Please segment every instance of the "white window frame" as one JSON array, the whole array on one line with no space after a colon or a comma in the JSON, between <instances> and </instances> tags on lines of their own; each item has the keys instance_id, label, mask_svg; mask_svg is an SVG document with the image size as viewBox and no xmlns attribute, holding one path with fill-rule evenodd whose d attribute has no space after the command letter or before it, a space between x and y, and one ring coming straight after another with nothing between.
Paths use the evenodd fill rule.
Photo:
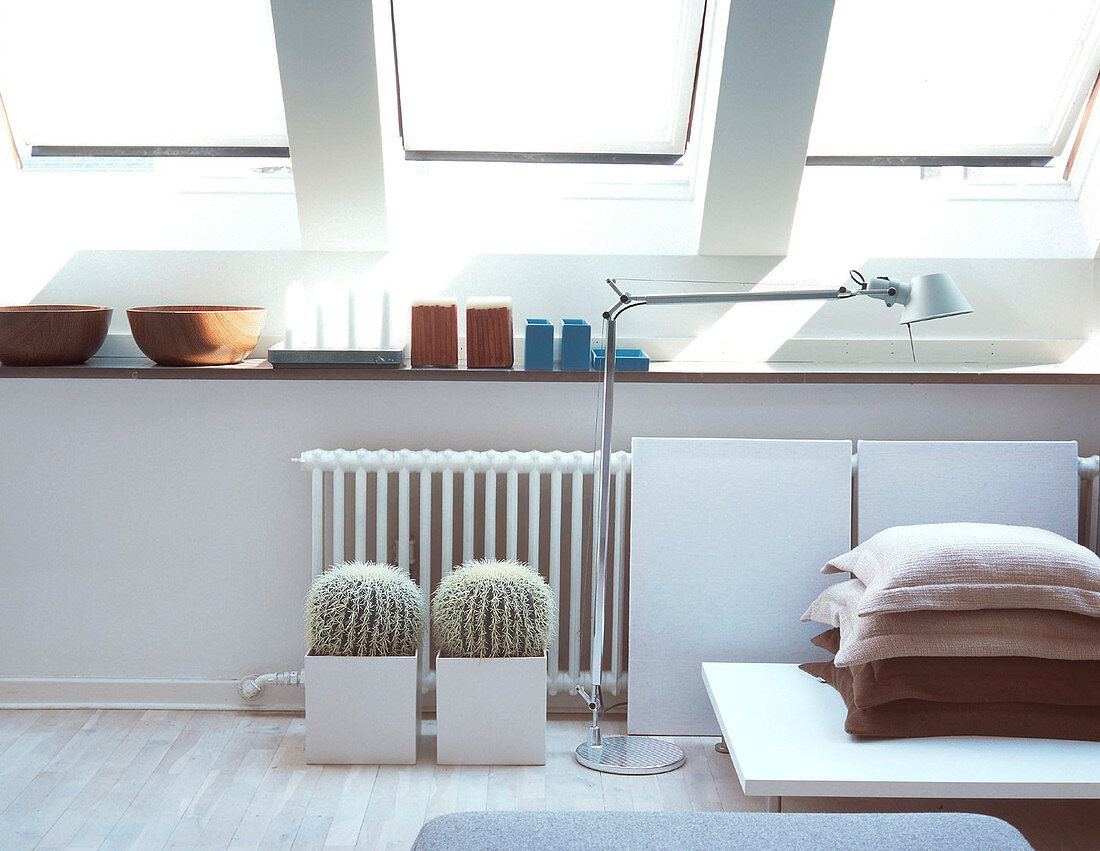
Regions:
<instances>
[{"instance_id":1,"label":"white window frame","mask_svg":"<svg viewBox=\"0 0 1100 851\"><path fill-rule=\"evenodd\" d=\"M783 254L787 247L832 10L832 0L731 0L714 3L704 27L704 40L711 40L713 59L701 73L692 134L693 158L688 176L659 190L667 195L690 187L690 196L667 200L681 206L685 229L694 232L690 253L737 254ZM387 248L387 195L401 188L386 170L399 139L380 110L380 101L390 96L380 81L379 57L392 64L392 43L387 36L388 4L379 0L377 9L367 0L271 0L304 248L378 250ZM622 170L624 166L609 166L599 175L587 171L585 184L557 182L556 194L582 203L597 201L604 217L615 217L615 203L632 204L631 214L638 215L637 201L653 200L654 185ZM396 160L422 178L438 177L442 167L469 191L478 166L532 167L513 163L421 163L405 161L402 150ZM517 215L536 214L544 200L524 188L525 206ZM568 243L555 253L571 253Z\"/></svg>"},{"instance_id":2,"label":"white window frame","mask_svg":"<svg viewBox=\"0 0 1100 851\"><path fill-rule=\"evenodd\" d=\"M878 167L886 160L903 158L916 161L911 167L943 165L947 167L998 167L997 159L1019 159L1020 165L1004 162L999 168L1041 168L1021 162L1028 159L1045 159L1056 160L1063 157L1100 70L1100 8L1094 8L1066 73L1063 86L1046 125L1053 129L1051 145L998 143L966 148L948 145L934 151L904 150L883 151L877 154L855 152L810 156L806 165L814 167L829 167L829 161L845 160L847 166ZM1009 185L1007 177L1001 185ZM1023 183L1035 183L1032 179Z\"/></svg>"},{"instance_id":3,"label":"white window frame","mask_svg":"<svg viewBox=\"0 0 1100 851\"><path fill-rule=\"evenodd\" d=\"M13 115L3 98L4 92L11 90L11 83L0 70L0 146L8 148L20 180L53 184L67 182L81 188L93 188L101 184L105 191L128 191L173 194L294 194L294 187L289 158L243 157L151 157L43 156L31 158L31 147L20 142L18 115Z\"/></svg>"}]
</instances>

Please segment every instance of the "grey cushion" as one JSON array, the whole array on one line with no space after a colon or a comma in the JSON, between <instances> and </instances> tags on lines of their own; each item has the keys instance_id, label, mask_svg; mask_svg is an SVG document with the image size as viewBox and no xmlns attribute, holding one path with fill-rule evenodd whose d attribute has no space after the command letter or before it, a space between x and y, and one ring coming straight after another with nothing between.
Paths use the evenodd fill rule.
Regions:
<instances>
[{"instance_id":1,"label":"grey cushion","mask_svg":"<svg viewBox=\"0 0 1100 851\"><path fill-rule=\"evenodd\" d=\"M414 851L475 851L479 849L575 849L590 847L605 849L696 849L736 848L740 851L841 851L888 848L894 851L1028 851L1032 848L1013 826L991 816L949 813L851 814L783 813L603 812L474 812L443 815L426 822L413 845Z\"/></svg>"}]
</instances>

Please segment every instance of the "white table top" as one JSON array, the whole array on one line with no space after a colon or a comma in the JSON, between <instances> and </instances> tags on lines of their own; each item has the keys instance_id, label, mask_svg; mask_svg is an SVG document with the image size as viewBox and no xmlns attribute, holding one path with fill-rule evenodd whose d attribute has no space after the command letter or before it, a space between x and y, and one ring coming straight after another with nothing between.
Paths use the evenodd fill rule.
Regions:
<instances>
[{"instance_id":1,"label":"white table top","mask_svg":"<svg viewBox=\"0 0 1100 851\"><path fill-rule=\"evenodd\" d=\"M900 739L861 738L844 733L845 706L838 692L790 664L738 663L703 663L703 678L743 789L746 795L852 797L961 798L1100 798L1100 742L984 737L951 737Z\"/></svg>"}]
</instances>

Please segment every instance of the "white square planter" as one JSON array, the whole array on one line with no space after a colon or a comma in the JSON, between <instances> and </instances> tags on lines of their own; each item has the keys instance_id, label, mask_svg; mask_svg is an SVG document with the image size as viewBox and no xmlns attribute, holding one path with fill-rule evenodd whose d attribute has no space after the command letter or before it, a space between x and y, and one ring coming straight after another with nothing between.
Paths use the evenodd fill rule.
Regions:
<instances>
[{"instance_id":1,"label":"white square planter","mask_svg":"<svg viewBox=\"0 0 1100 851\"><path fill-rule=\"evenodd\" d=\"M546 763L547 661L545 655L538 657L473 659L436 656L437 736L437 763L452 765L540 765Z\"/></svg>"},{"instance_id":2,"label":"white square planter","mask_svg":"<svg viewBox=\"0 0 1100 851\"><path fill-rule=\"evenodd\" d=\"M416 762L421 720L418 655L403 657L354 657L314 656L311 651L305 658L306 763L315 764L412 764Z\"/></svg>"}]
</instances>

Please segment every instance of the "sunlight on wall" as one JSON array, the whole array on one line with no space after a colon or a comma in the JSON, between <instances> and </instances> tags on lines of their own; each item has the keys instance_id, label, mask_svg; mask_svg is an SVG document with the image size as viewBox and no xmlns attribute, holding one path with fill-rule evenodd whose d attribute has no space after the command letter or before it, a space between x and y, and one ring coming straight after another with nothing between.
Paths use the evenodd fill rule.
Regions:
<instances>
[{"instance_id":1,"label":"sunlight on wall","mask_svg":"<svg viewBox=\"0 0 1100 851\"><path fill-rule=\"evenodd\" d=\"M850 305L838 305L828 301L806 301L783 303L735 304L712 326L694 339L675 359L681 361L767 361L818 312L850 309ZM831 289L848 283L848 268L854 268L841 259L788 258L782 260L751 292L784 289Z\"/></svg>"},{"instance_id":2,"label":"sunlight on wall","mask_svg":"<svg viewBox=\"0 0 1100 851\"><path fill-rule=\"evenodd\" d=\"M286 288L284 296L284 316L291 348L344 348L352 343L358 348L399 347L407 344L409 333L408 319L411 300L442 295L473 259L473 255L456 252L390 251L366 270L326 273L321 269L311 276L298 278ZM319 343L319 326L323 329Z\"/></svg>"}]
</instances>

